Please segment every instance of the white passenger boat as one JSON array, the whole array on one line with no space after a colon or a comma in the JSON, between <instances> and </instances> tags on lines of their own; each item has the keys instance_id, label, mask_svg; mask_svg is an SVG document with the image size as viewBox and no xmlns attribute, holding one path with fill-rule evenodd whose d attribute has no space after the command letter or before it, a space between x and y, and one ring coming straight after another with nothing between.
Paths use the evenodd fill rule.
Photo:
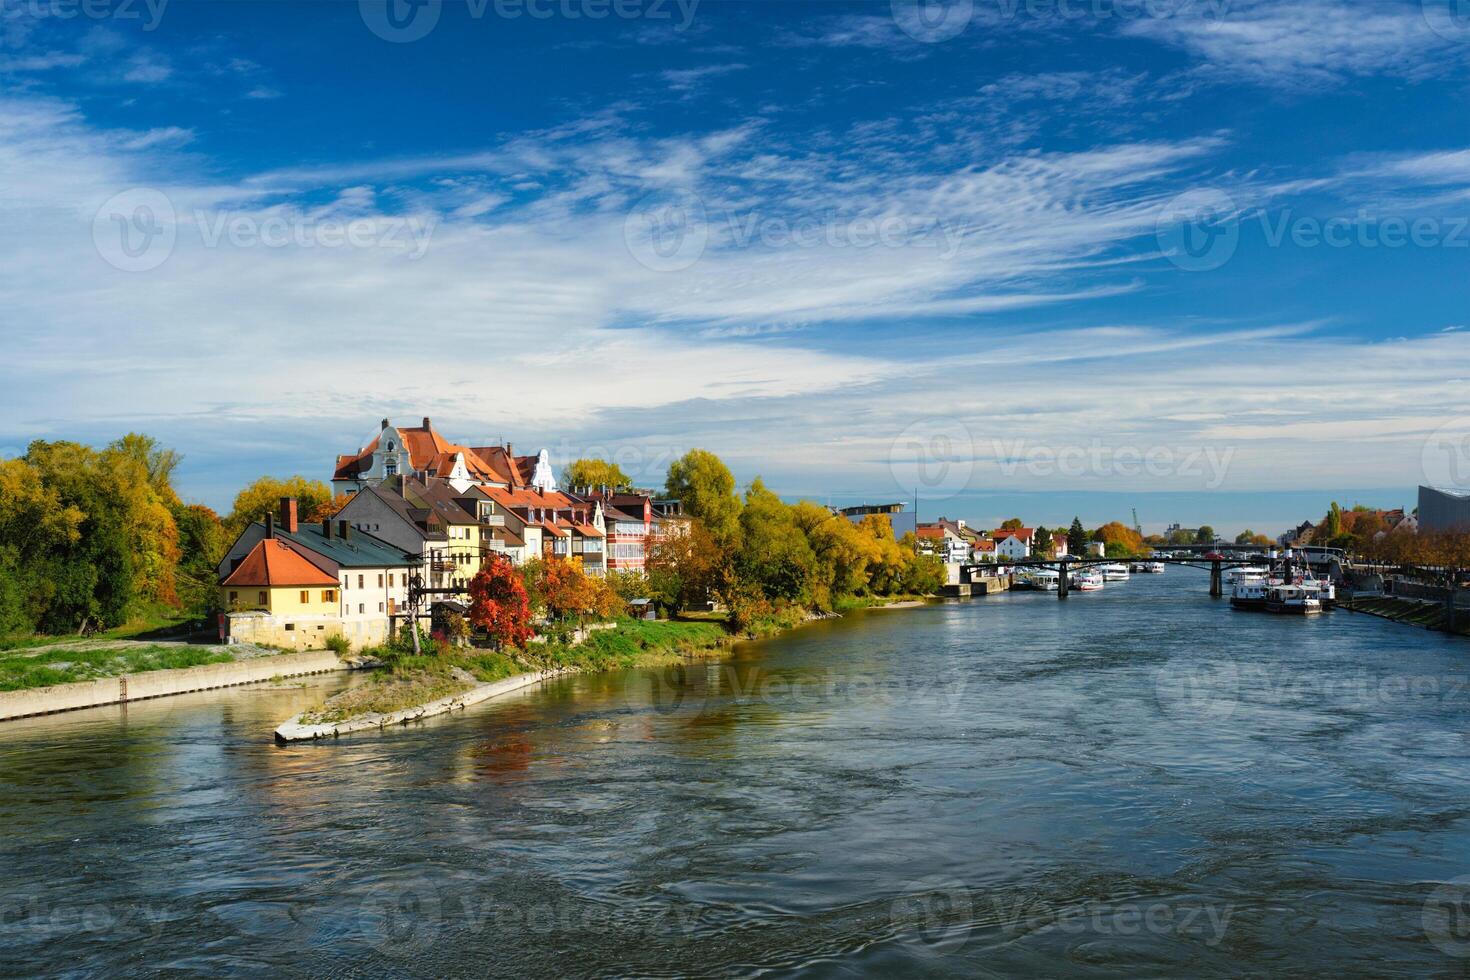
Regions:
<instances>
[{"instance_id":1,"label":"white passenger boat","mask_svg":"<svg viewBox=\"0 0 1470 980\"><path fill-rule=\"evenodd\" d=\"M1165 566L1163 562L1155 561L1136 561L1129 564L1130 572L1134 573L1161 574L1165 571Z\"/></svg>"},{"instance_id":2,"label":"white passenger boat","mask_svg":"<svg viewBox=\"0 0 1470 980\"><path fill-rule=\"evenodd\" d=\"M1060 586L1060 573L1053 569L1045 568L1040 568L1032 571L1028 577L1032 588L1042 591L1058 591Z\"/></svg>"},{"instance_id":3,"label":"white passenger boat","mask_svg":"<svg viewBox=\"0 0 1470 980\"><path fill-rule=\"evenodd\" d=\"M1094 591L1104 589L1105 579L1099 572L1087 570L1073 573L1070 579L1071 587L1079 591Z\"/></svg>"},{"instance_id":4,"label":"white passenger boat","mask_svg":"<svg viewBox=\"0 0 1470 980\"><path fill-rule=\"evenodd\" d=\"M1221 577L1225 583L1229 584L1243 577L1268 577L1271 571L1268 567L1254 566L1238 566L1224 570Z\"/></svg>"},{"instance_id":5,"label":"white passenger boat","mask_svg":"<svg viewBox=\"0 0 1470 980\"><path fill-rule=\"evenodd\" d=\"M1268 578L1264 575L1255 575L1251 576L1237 576L1231 587L1231 605L1236 608L1252 610L1265 609L1267 601L1267 594L1271 586Z\"/></svg>"},{"instance_id":6,"label":"white passenger boat","mask_svg":"<svg viewBox=\"0 0 1470 980\"><path fill-rule=\"evenodd\" d=\"M1118 563L1116 564L1109 564L1100 566L1099 570L1104 580L1108 582L1115 582L1128 581L1130 577L1128 566L1126 564Z\"/></svg>"}]
</instances>

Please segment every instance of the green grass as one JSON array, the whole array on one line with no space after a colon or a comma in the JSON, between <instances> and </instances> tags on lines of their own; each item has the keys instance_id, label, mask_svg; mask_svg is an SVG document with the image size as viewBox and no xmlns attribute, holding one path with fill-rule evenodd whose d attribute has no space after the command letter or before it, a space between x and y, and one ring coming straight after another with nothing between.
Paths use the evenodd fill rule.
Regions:
<instances>
[{"instance_id":1,"label":"green grass","mask_svg":"<svg viewBox=\"0 0 1470 980\"><path fill-rule=\"evenodd\" d=\"M14 691L137 673L229 662L234 659L230 653L205 648L178 646L135 645L129 647L82 650L58 650L50 652L0 652L0 691Z\"/></svg>"},{"instance_id":2,"label":"green grass","mask_svg":"<svg viewBox=\"0 0 1470 980\"><path fill-rule=\"evenodd\" d=\"M146 634L176 632L190 622L197 621L199 617L168 605L154 604L140 609L122 625L85 637L75 633L56 635L44 635L40 634L0 637L0 651L22 649L33 649L83 639L134 639Z\"/></svg>"},{"instance_id":3,"label":"green grass","mask_svg":"<svg viewBox=\"0 0 1470 980\"><path fill-rule=\"evenodd\" d=\"M724 627L713 622L623 620L616 629L595 632L578 646L553 643L535 645L519 655L537 667L567 667L585 670L604 670L670 662L688 655L727 646L730 638Z\"/></svg>"}]
</instances>

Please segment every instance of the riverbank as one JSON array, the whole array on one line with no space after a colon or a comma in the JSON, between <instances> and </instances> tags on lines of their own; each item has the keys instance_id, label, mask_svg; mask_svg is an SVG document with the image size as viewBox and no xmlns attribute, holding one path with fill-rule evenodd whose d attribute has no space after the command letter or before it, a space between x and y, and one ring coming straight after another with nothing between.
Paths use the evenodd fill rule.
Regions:
<instances>
[{"instance_id":1,"label":"riverbank","mask_svg":"<svg viewBox=\"0 0 1470 980\"><path fill-rule=\"evenodd\" d=\"M1470 635L1470 611L1460 609L1457 623L1451 625L1445 604L1441 602L1376 594L1357 597L1340 602L1340 606L1350 611L1362 613L1417 627L1461 636Z\"/></svg>"},{"instance_id":2,"label":"riverbank","mask_svg":"<svg viewBox=\"0 0 1470 980\"><path fill-rule=\"evenodd\" d=\"M313 740L373 729L381 729L452 712L548 679L570 673L662 666L700 656L709 656L726 649L737 639L715 622L622 620L612 629L592 631L578 644L549 641L510 653L474 650L422 656L389 655L384 669L367 683L334 696L284 722L276 729L275 738L283 742Z\"/></svg>"}]
</instances>

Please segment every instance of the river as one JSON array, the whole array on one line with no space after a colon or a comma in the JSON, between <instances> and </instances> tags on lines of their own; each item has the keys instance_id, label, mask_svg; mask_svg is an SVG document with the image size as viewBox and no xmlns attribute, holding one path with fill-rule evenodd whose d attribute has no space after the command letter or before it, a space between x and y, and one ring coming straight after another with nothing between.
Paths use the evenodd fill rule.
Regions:
<instances>
[{"instance_id":1,"label":"river","mask_svg":"<svg viewBox=\"0 0 1470 980\"><path fill-rule=\"evenodd\" d=\"M1460 973L1470 967L1470 832L1470 642L1339 611L1310 620L1237 612L1209 597L1203 573L1173 568L1068 599L1031 593L861 613L737 648L729 661L574 678L390 734L282 747L269 740L273 725L352 677L209 693L0 725L0 974L617 976L1197 976Z\"/></svg>"}]
</instances>

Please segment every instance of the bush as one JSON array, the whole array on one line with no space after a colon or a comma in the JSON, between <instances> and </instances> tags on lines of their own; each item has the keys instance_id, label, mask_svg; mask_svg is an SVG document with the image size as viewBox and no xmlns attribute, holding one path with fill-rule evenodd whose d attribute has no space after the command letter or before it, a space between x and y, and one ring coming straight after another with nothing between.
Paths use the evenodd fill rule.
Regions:
<instances>
[{"instance_id":1,"label":"bush","mask_svg":"<svg viewBox=\"0 0 1470 980\"><path fill-rule=\"evenodd\" d=\"M325 645L327 649L335 653L340 656L348 654L351 650L351 645L349 640L344 636L340 634L333 634L327 638Z\"/></svg>"}]
</instances>

